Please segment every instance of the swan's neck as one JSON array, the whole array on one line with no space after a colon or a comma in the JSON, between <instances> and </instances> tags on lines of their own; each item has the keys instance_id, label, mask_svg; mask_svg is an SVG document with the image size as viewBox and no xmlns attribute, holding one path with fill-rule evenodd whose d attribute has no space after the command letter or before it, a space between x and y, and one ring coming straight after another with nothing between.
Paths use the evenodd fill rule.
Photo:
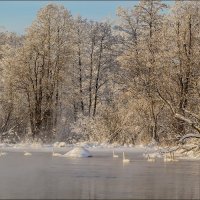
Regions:
<instances>
[{"instance_id":1,"label":"swan's neck","mask_svg":"<svg viewBox=\"0 0 200 200\"><path fill-rule=\"evenodd\" d=\"M125 161L125 155L123 151L123 158Z\"/></svg>"}]
</instances>

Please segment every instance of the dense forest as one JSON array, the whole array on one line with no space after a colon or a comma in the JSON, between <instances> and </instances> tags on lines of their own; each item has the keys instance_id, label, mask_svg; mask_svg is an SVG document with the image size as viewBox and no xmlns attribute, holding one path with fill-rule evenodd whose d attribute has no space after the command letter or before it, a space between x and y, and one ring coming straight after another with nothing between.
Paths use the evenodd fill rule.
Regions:
<instances>
[{"instance_id":1,"label":"dense forest","mask_svg":"<svg viewBox=\"0 0 200 200\"><path fill-rule=\"evenodd\" d=\"M108 22L91 21L80 16L74 17L63 5L50 4L41 9L33 23L28 27L24 35L19 35L5 31L0 32L0 134L1 142L15 142L39 140L43 142L64 141L71 143L79 141L93 141L124 144L136 144L147 143L153 140L164 145L175 144L179 138L193 137L200 138L200 1L177 1L171 6L166 5L165 2L148 0L149 1L140 1L137 5L127 9L121 7L117 9L115 23Z\"/></svg>"}]
</instances>

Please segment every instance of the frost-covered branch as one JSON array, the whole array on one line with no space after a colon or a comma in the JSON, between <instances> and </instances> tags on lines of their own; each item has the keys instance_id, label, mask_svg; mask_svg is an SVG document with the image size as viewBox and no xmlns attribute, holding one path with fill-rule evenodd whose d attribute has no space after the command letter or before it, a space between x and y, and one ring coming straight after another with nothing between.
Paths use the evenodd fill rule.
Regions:
<instances>
[{"instance_id":1,"label":"frost-covered branch","mask_svg":"<svg viewBox=\"0 0 200 200\"><path fill-rule=\"evenodd\" d=\"M185 122L192 127L197 131L200 133L200 127L195 123L191 120L187 118L180 114L177 113L173 116L176 116L174 117Z\"/></svg>"},{"instance_id":2,"label":"frost-covered branch","mask_svg":"<svg viewBox=\"0 0 200 200\"><path fill-rule=\"evenodd\" d=\"M165 104L167 104L171 110L174 115L175 113L175 111L173 107L169 101L167 100L165 100L167 99L163 97L163 96L157 88L157 92L159 96Z\"/></svg>"},{"instance_id":3,"label":"frost-covered branch","mask_svg":"<svg viewBox=\"0 0 200 200\"><path fill-rule=\"evenodd\" d=\"M199 138L200 140L200 134L187 134L183 136L179 139L179 142L184 142L186 139L191 138Z\"/></svg>"},{"instance_id":4,"label":"frost-covered branch","mask_svg":"<svg viewBox=\"0 0 200 200\"><path fill-rule=\"evenodd\" d=\"M200 121L200 116L195 114L196 113L192 113L191 111L184 109L184 111L193 117Z\"/></svg>"}]
</instances>

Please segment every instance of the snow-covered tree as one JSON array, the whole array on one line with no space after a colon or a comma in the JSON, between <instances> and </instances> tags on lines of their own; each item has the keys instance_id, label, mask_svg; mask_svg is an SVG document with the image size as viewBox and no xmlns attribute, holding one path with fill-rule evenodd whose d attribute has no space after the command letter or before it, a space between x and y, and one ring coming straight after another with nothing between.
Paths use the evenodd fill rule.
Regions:
<instances>
[{"instance_id":1,"label":"snow-covered tree","mask_svg":"<svg viewBox=\"0 0 200 200\"><path fill-rule=\"evenodd\" d=\"M178 113L184 117L188 117L188 113L185 111L188 110L197 113L199 112L199 98L198 94L199 86L199 45L198 43L200 35L199 34L199 10L200 6L199 2L176 2L172 8L170 13L167 17L162 32L162 58L163 62L161 66L162 70L162 74L159 75L162 79L162 83L160 81L159 94L170 103L174 110L174 112ZM174 131L181 135L185 135L191 129L188 129L188 123L185 123L184 120L178 118L175 121L172 116L171 121L174 127Z\"/></svg>"},{"instance_id":2,"label":"snow-covered tree","mask_svg":"<svg viewBox=\"0 0 200 200\"><path fill-rule=\"evenodd\" d=\"M27 30L27 32L23 46L19 49L13 62L11 70L13 74L15 87L22 93L25 95L27 103L27 108L29 115L31 131L34 137L41 133L48 132L48 137L51 137L52 130L56 128L58 113L58 104L60 100L60 93L59 88L62 84L62 75L68 66L71 54L70 36L71 16L69 12L62 6L50 4L39 11L37 18Z\"/></svg>"},{"instance_id":3,"label":"snow-covered tree","mask_svg":"<svg viewBox=\"0 0 200 200\"><path fill-rule=\"evenodd\" d=\"M159 140L158 132L159 132L158 118L161 111L163 107L163 105L157 97L156 92L157 87L157 83L159 80L159 74L158 67L161 60L159 35L163 25L163 19L164 15L161 11L167 7L167 6L160 1L140 1L138 5L131 9L118 8L118 14L120 21L118 29L121 33L122 37L122 52L118 59L122 66L125 70L126 80L125 82L132 94L132 98L136 98L136 101L145 101L146 103L145 109L148 110L147 114L149 119L147 126L147 131L151 136L154 140Z\"/></svg>"}]
</instances>

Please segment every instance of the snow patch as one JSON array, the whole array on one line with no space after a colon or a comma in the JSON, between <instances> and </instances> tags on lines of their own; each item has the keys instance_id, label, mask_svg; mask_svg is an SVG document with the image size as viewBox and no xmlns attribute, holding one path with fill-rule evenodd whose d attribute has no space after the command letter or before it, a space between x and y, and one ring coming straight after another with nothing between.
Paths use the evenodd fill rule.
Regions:
<instances>
[{"instance_id":1,"label":"snow patch","mask_svg":"<svg viewBox=\"0 0 200 200\"><path fill-rule=\"evenodd\" d=\"M52 156L59 157L63 155L59 153L52 153Z\"/></svg>"},{"instance_id":2,"label":"snow patch","mask_svg":"<svg viewBox=\"0 0 200 200\"><path fill-rule=\"evenodd\" d=\"M1 143L0 145L0 149L1 148L9 147L9 145L5 143Z\"/></svg>"},{"instance_id":3,"label":"snow patch","mask_svg":"<svg viewBox=\"0 0 200 200\"><path fill-rule=\"evenodd\" d=\"M57 148L66 147L67 146L65 142L55 142L53 145L53 147L59 147Z\"/></svg>"}]
</instances>

